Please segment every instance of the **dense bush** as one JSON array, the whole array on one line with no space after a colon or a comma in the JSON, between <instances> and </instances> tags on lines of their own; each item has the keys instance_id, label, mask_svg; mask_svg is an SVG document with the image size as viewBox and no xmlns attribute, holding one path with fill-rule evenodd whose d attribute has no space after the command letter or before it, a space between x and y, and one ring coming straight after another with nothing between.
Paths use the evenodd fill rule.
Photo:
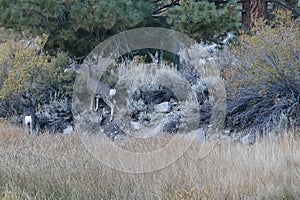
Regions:
<instances>
[{"instance_id":1,"label":"dense bush","mask_svg":"<svg viewBox=\"0 0 300 200\"><path fill-rule=\"evenodd\" d=\"M284 126L299 123L300 91L300 32L299 19L292 19L289 12L279 11L276 14L277 18L273 21L260 21L254 29L252 36L242 33L239 40L239 45L233 48L234 62L228 77L230 89L229 94L231 100L229 106L228 125L241 128L254 127L260 127L260 130L267 128L278 128L279 122L284 122Z\"/></svg>"},{"instance_id":2,"label":"dense bush","mask_svg":"<svg viewBox=\"0 0 300 200\"><path fill-rule=\"evenodd\" d=\"M64 69L67 64L67 55L64 53L58 53L57 56L50 56L42 52L44 42L39 41L44 38L37 37L36 40L19 40L8 38L2 43L0 45L0 64L2 67L0 83L0 104L1 116L16 114L22 111L22 103L21 98L24 93L30 94L35 97L40 104L49 103L50 96L55 94L59 96L60 93L63 96L71 97L73 84L75 77L75 73L63 73ZM6 29L1 31L5 33Z\"/></svg>"}]
</instances>

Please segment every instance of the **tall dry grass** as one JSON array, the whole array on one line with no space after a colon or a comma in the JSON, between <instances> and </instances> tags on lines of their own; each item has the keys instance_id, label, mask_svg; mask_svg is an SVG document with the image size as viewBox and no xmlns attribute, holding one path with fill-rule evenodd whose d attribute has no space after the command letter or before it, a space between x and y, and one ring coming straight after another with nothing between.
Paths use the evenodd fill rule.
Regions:
<instances>
[{"instance_id":1,"label":"tall dry grass","mask_svg":"<svg viewBox=\"0 0 300 200\"><path fill-rule=\"evenodd\" d=\"M43 135L35 137L25 134L21 129L0 125L0 197L4 199L300 199L300 141L295 139L276 139L260 141L251 146L245 146L238 144L231 144L227 143L215 145L212 149L212 144L208 142L203 144L193 143L186 153L175 162L163 169L149 173L139 174L124 173L110 168L100 163L87 151L78 132L71 135ZM143 141L139 140L125 141L122 145L129 149L158 146L167 142L170 137L164 137ZM86 135L95 142L100 141L101 136L91 135ZM113 155L111 159L115 159Z\"/></svg>"}]
</instances>

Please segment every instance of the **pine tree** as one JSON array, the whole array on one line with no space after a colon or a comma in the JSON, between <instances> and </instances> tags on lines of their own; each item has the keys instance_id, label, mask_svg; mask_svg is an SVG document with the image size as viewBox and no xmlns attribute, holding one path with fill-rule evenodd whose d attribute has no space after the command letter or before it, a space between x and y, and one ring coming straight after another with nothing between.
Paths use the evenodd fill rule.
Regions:
<instances>
[{"instance_id":1,"label":"pine tree","mask_svg":"<svg viewBox=\"0 0 300 200\"><path fill-rule=\"evenodd\" d=\"M48 34L49 38L46 46L47 50L51 50L59 48L63 50L69 50L71 54L80 55L90 52L91 49L101 41L109 36L124 30L135 27L145 21L150 17L153 10L153 5L150 1L138 0L112 0L67 0L63 1L59 0L28 0L20 1L2 0L0 6L0 12L2 13L0 17L0 27L12 28L18 31L28 31L35 35Z\"/></svg>"},{"instance_id":2,"label":"pine tree","mask_svg":"<svg viewBox=\"0 0 300 200\"><path fill-rule=\"evenodd\" d=\"M238 16L237 6L234 2L230 2L223 5L221 3L218 7L213 3L211 3L204 1L187 0L189 1L183 1L180 5L170 8L167 19L168 24L177 30L185 33L192 37L198 41L205 40L215 39L220 36L227 32L237 30L240 26Z\"/></svg>"}]
</instances>

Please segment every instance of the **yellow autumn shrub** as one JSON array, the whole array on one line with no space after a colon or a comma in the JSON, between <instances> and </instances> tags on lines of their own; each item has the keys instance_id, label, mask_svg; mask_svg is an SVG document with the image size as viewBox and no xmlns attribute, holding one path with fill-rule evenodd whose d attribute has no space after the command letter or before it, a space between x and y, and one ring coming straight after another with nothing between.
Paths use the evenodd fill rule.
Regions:
<instances>
[{"instance_id":1,"label":"yellow autumn shrub","mask_svg":"<svg viewBox=\"0 0 300 200\"><path fill-rule=\"evenodd\" d=\"M256 27L253 30L253 34L248 34L242 33L239 38L239 45L231 49L235 59L233 67L235 72L229 80L234 88L238 87L250 87L261 92L263 92L268 86L273 84L278 81L290 82L300 81L300 19L293 19L290 12L280 10L275 13L276 18L272 21L266 21L262 20L258 22Z\"/></svg>"},{"instance_id":2,"label":"yellow autumn shrub","mask_svg":"<svg viewBox=\"0 0 300 200\"><path fill-rule=\"evenodd\" d=\"M25 91L29 92L35 95L39 100L46 99L51 92L58 92L65 93L69 95L72 93L73 82L75 75L71 73L63 73L64 69L67 64L67 53L59 53L55 56L51 56L42 51L47 39L47 35L43 34L41 37L37 37L26 40L18 40L9 38L0 44L0 65L2 68L0 75L0 98L7 98L11 96L17 96L21 94ZM0 30L1 32L6 30Z\"/></svg>"}]
</instances>

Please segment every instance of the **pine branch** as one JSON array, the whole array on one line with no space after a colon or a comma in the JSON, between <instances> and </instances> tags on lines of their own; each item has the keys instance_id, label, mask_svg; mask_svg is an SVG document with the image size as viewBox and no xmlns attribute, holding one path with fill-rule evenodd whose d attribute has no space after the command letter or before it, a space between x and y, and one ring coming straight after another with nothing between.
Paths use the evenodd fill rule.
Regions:
<instances>
[{"instance_id":1,"label":"pine branch","mask_svg":"<svg viewBox=\"0 0 300 200\"><path fill-rule=\"evenodd\" d=\"M160 14L164 12L170 8L174 6L179 5L179 0L173 0L170 4L164 5L160 7L154 11L153 12L152 16L155 16ZM159 0L157 1L153 1L157 3L158 1L159 3Z\"/></svg>"}]
</instances>

